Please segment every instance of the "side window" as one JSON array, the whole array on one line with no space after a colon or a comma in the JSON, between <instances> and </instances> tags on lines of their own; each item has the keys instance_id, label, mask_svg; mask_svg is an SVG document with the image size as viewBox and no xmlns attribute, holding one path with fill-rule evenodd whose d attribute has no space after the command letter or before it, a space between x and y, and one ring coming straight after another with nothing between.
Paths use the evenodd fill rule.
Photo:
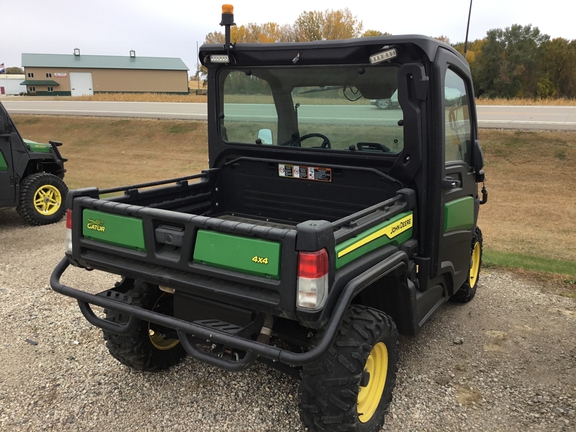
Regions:
<instances>
[{"instance_id":1,"label":"side window","mask_svg":"<svg viewBox=\"0 0 576 432\"><path fill-rule=\"evenodd\" d=\"M445 118L445 162L456 161L463 161L471 165L471 145L472 139L471 134L469 97L464 80L452 70L448 69L445 76L444 100Z\"/></svg>"},{"instance_id":2,"label":"side window","mask_svg":"<svg viewBox=\"0 0 576 432\"><path fill-rule=\"evenodd\" d=\"M224 89L224 116L221 126L221 134L224 141L246 143L254 143L259 139L264 144L275 144L277 140L277 115L271 90L267 81L252 75L250 71L232 71L225 76Z\"/></svg>"}]
</instances>

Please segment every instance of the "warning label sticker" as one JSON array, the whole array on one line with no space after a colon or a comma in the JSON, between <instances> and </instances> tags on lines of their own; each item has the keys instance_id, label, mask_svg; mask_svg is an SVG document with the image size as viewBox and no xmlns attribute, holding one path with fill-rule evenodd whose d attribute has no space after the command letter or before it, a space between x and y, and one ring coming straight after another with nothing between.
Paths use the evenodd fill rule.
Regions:
<instances>
[{"instance_id":1,"label":"warning label sticker","mask_svg":"<svg viewBox=\"0 0 576 432\"><path fill-rule=\"evenodd\" d=\"M332 172L331 168L288 164L278 164L278 175L282 177L300 179L305 179L314 181L331 182L332 180Z\"/></svg>"}]
</instances>

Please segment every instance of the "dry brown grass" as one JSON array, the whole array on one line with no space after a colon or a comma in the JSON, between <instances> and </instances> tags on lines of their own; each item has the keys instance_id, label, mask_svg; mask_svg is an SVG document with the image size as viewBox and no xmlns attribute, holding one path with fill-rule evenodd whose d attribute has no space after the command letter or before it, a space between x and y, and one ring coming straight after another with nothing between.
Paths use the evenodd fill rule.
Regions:
<instances>
[{"instance_id":1,"label":"dry brown grass","mask_svg":"<svg viewBox=\"0 0 576 432\"><path fill-rule=\"evenodd\" d=\"M506 252L517 252L532 255L576 261L576 132L566 132L552 131L534 132L491 130L481 130L480 137L486 160L485 170L487 175L486 185L489 192L489 201L480 211L480 224L483 230L487 247Z\"/></svg>"},{"instance_id":2,"label":"dry brown grass","mask_svg":"<svg viewBox=\"0 0 576 432\"><path fill-rule=\"evenodd\" d=\"M70 159L66 164L67 173L65 179L70 188L93 186L104 188L164 179L197 173L208 166L207 139L206 122L197 121L142 119L113 119L14 115L13 119L22 135L29 139L40 142L56 139L64 143L60 149L64 157Z\"/></svg>"},{"instance_id":3,"label":"dry brown grass","mask_svg":"<svg viewBox=\"0 0 576 432\"><path fill-rule=\"evenodd\" d=\"M489 201L480 211L480 224L483 229L486 247L492 249L576 261L576 132L530 132L491 130L481 130L480 137L486 160L486 183L489 193ZM206 122L133 119L107 119L72 117L29 116L18 115L13 117L22 135L35 141L45 142L51 138L63 141L62 154L68 158L66 180L71 188L88 186L109 187L192 174L207 167L207 139Z\"/></svg>"},{"instance_id":4,"label":"dry brown grass","mask_svg":"<svg viewBox=\"0 0 576 432\"><path fill-rule=\"evenodd\" d=\"M176 102L199 103L206 103L207 99L206 95L199 95L191 93L186 95L168 94L142 93L105 93L89 96L63 97L67 100L90 101L108 101L131 102ZM64 100L60 96L58 100Z\"/></svg>"},{"instance_id":5,"label":"dry brown grass","mask_svg":"<svg viewBox=\"0 0 576 432\"><path fill-rule=\"evenodd\" d=\"M502 105L529 106L576 106L576 99L539 99L519 98L513 99L497 98L493 99L485 98L476 98L476 105Z\"/></svg>"}]
</instances>

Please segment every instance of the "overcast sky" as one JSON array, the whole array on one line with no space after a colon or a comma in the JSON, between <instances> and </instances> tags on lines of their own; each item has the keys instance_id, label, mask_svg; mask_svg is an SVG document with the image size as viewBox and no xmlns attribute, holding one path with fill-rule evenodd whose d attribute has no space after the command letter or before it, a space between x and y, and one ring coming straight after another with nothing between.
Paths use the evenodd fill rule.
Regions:
<instances>
[{"instance_id":1,"label":"overcast sky","mask_svg":"<svg viewBox=\"0 0 576 432\"><path fill-rule=\"evenodd\" d=\"M0 41L0 60L6 67L21 66L21 53L71 54L77 46L82 54L101 55L127 55L132 48L139 56L181 57L193 74L196 68L196 46L203 43L206 33L220 30L221 6L224 2L189 0L0 0L0 10L2 35ZM291 0L285 1L238 0L229 2L234 5L236 24L275 22L279 24L291 24L304 11L348 8L364 24L364 30L372 29L395 34L422 34L430 36L447 35L452 43L464 42L469 5L469 0L414 0L403 2L332 0ZM489 29L509 27L513 24L531 24L552 37L562 37L569 40L576 39L576 27L573 14L567 10L570 0L474 0L470 28L470 40L484 37Z\"/></svg>"}]
</instances>

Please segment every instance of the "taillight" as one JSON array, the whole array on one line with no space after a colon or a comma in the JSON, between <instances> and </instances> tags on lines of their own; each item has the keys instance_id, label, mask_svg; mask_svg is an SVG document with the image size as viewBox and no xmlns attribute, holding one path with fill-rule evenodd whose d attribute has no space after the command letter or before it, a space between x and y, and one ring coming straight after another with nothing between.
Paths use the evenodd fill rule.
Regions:
<instances>
[{"instance_id":1,"label":"taillight","mask_svg":"<svg viewBox=\"0 0 576 432\"><path fill-rule=\"evenodd\" d=\"M68 209L66 213L66 252L71 254L72 252L72 210Z\"/></svg>"},{"instance_id":2,"label":"taillight","mask_svg":"<svg viewBox=\"0 0 576 432\"><path fill-rule=\"evenodd\" d=\"M297 307L302 309L315 310L321 309L324 305L328 296L328 272L329 268L328 259L328 255L325 249L313 252L299 252L298 257L298 278Z\"/></svg>"}]
</instances>

